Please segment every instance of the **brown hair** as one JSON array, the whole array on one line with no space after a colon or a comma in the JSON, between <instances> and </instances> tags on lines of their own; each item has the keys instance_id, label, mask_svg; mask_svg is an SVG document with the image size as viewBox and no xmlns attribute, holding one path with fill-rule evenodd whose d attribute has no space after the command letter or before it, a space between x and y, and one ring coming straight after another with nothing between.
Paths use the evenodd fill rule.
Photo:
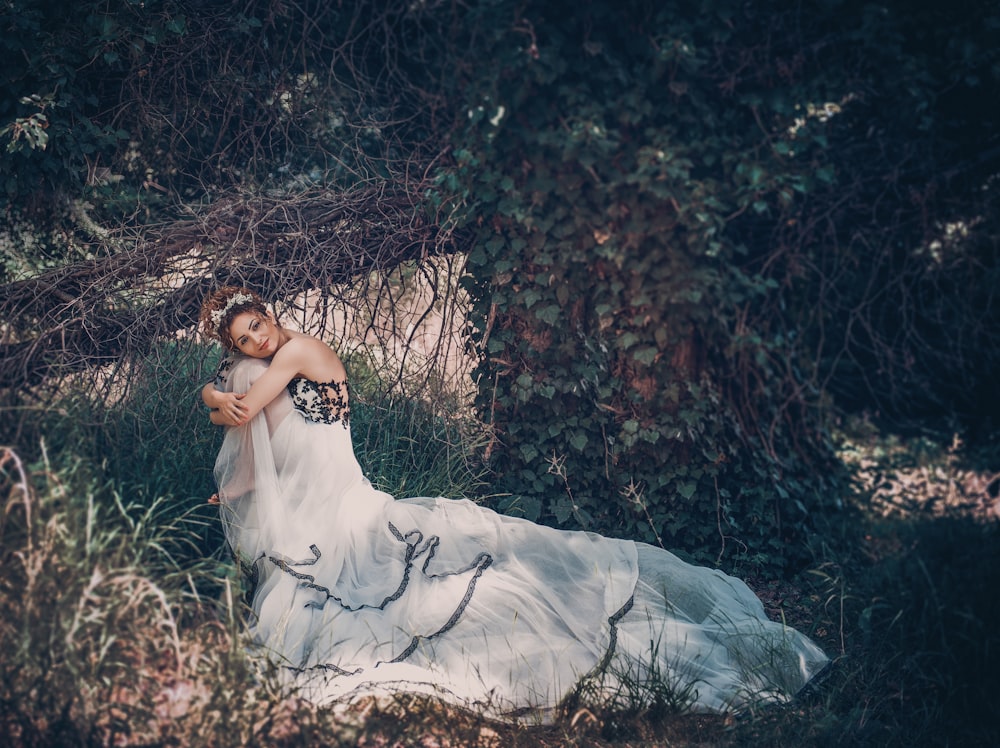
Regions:
<instances>
[{"instance_id":1,"label":"brown hair","mask_svg":"<svg viewBox=\"0 0 1000 748\"><path fill-rule=\"evenodd\" d=\"M229 333L229 327L236 316L245 312L255 312L266 317L268 312L264 302L258 294L244 287L232 286L224 286L209 294L203 301L199 317L199 322L204 335L219 341L225 348L232 350L236 347ZM249 296L248 300L241 299L231 303L233 297L238 295Z\"/></svg>"}]
</instances>

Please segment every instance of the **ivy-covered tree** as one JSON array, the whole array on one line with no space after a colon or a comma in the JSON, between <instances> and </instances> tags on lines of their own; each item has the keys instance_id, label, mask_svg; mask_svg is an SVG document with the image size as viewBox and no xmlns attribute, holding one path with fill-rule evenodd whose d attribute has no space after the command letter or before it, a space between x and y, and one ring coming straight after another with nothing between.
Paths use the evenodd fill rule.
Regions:
<instances>
[{"instance_id":1,"label":"ivy-covered tree","mask_svg":"<svg viewBox=\"0 0 1000 748\"><path fill-rule=\"evenodd\" d=\"M914 7L913 3L669 1L493 3L480 6L471 27L494 30L479 40L485 61L467 82L469 124L454 153L467 207L463 223L477 231L470 258L476 339L482 348L479 409L497 428L496 462L514 506L531 518L626 533L712 558L747 550L778 561L788 539L808 530L810 515L833 496L827 395L853 407L906 407L925 395L942 412L955 413L945 372L914 364L915 355L949 356L973 380L980 364L996 363L998 269L995 225L996 115L977 102L995 99L1000 75L995 38L1000 12L984 3ZM988 349L951 336L983 333Z\"/></svg>"}]
</instances>

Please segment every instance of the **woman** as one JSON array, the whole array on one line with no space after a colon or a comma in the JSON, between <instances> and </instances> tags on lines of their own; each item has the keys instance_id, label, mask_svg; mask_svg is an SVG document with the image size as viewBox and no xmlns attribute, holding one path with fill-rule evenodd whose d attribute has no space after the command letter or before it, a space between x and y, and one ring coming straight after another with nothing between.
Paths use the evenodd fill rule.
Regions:
<instances>
[{"instance_id":1,"label":"woman","mask_svg":"<svg viewBox=\"0 0 1000 748\"><path fill-rule=\"evenodd\" d=\"M560 531L496 513L466 500L415 498L397 500L373 488L363 475L351 444L349 395L345 368L335 353L316 338L280 327L259 296L245 288L224 287L204 300L202 327L233 353L202 393L214 423L229 426L216 464L217 496L229 544L251 581L251 636L257 650L320 700L375 685L422 688L502 716L554 708L571 695L626 702L667 695L698 710L729 711L760 703L788 700L828 662L824 653L803 634L767 619L760 602L743 582L711 569L693 566L658 548L583 532Z\"/></svg>"}]
</instances>

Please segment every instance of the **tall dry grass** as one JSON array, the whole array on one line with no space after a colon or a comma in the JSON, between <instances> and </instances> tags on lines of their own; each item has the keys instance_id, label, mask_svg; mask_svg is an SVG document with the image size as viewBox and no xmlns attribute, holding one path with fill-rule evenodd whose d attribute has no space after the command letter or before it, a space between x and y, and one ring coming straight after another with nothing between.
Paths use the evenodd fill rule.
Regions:
<instances>
[{"instance_id":1,"label":"tall dry grass","mask_svg":"<svg viewBox=\"0 0 1000 748\"><path fill-rule=\"evenodd\" d=\"M243 616L231 576L218 578L219 564L215 558L179 563L177 551L198 537L183 515L164 520L163 504L128 504L108 485L98 485L80 464L25 466L14 450L0 449L0 478L2 570L0 588L0 746L174 745L178 746L317 745L356 745L362 738L389 745L447 727L450 744L489 743L491 733L482 720L454 715L444 719L441 707L430 704L416 708L419 699L361 703L336 709L319 709L279 686L277 677L247 657L242 636ZM425 716L413 722L401 718L412 709ZM443 720L436 727L425 724L436 714Z\"/></svg>"}]
</instances>

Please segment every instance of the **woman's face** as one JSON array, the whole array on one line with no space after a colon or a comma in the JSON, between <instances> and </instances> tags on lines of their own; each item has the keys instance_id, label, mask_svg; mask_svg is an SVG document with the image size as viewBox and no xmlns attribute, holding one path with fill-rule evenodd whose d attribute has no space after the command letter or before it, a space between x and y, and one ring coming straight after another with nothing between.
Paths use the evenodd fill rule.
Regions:
<instances>
[{"instance_id":1,"label":"woman's face","mask_svg":"<svg viewBox=\"0 0 1000 748\"><path fill-rule=\"evenodd\" d=\"M281 329L270 315L262 315L257 312L247 311L236 315L229 327L229 334L237 350L246 355L257 358L271 358L282 343Z\"/></svg>"}]
</instances>

